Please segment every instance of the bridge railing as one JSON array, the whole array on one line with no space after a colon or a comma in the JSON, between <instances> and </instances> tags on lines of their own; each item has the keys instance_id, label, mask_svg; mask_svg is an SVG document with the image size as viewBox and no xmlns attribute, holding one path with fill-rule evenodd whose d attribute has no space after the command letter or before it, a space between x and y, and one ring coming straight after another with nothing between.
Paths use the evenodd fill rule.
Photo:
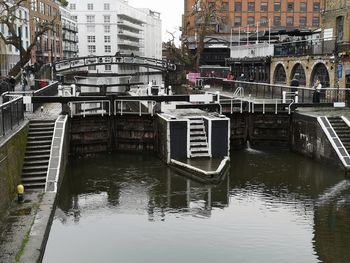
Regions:
<instances>
[{"instance_id":1,"label":"bridge railing","mask_svg":"<svg viewBox=\"0 0 350 263\"><path fill-rule=\"evenodd\" d=\"M24 110L23 97L19 96L5 103L0 105L0 137L4 136L9 133L12 129L20 124L24 119Z\"/></svg>"},{"instance_id":2,"label":"bridge railing","mask_svg":"<svg viewBox=\"0 0 350 263\"><path fill-rule=\"evenodd\" d=\"M156 101L149 101L129 100L115 100L114 103L114 115L121 114L119 115L130 114L136 114L140 116L145 115L149 115L153 116L155 112Z\"/></svg>"},{"instance_id":3,"label":"bridge railing","mask_svg":"<svg viewBox=\"0 0 350 263\"><path fill-rule=\"evenodd\" d=\"M112 112L111 109L111 102L108 100L97 100L95 101L85 101L69 102L68 104L70 111L70 115L71 117L76 116L81 116L85 117L88 115L102 115L100 116L108 115L110 116Z\"/></svg>"}]
</instances>

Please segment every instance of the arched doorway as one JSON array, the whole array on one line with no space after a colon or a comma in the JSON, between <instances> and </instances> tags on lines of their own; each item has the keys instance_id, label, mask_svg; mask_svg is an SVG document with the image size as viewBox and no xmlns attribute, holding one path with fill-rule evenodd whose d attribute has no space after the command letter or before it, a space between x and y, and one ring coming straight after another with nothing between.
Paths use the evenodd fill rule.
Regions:
<instances>
[{"instance_id":1,"label":"arched doorway","mask_svg":"<svg viewBox=\"0 0 350 263\"><path fill-rule=\"evenodd\" d=\"M292 70L291 75L291 81L296 75L296 77L299 81L299 85L302 86L306 86L306 77L305 72L303 67L300 63L296 63L298 64L295 64Z\"/></svg>"},{"instance_id":2,"label":"arched doorway","mask_svg":"<svg viewBox=\"0 0 350 263\"><path fill-rule=\"evenodd\" d=\"M314 66L311 76L311 80L310 85L313 85L317 79L319 79L322 85L322 87L326 88L330 87L330 82L329 73L326 67L323 63L319 63Z\"/></svg>"},{"instance_id":3,"label":"arched doorway","mask_svg":"<svg viewBox=\"0 0 350 263\"><path fill-rule=\"evenodd\" d=\"M287 81L286 72L283 65L282 64L278 64L275 69L274 74L274 78L273 80L275 84L287 84Z\"/></svg>"}]
</instances>

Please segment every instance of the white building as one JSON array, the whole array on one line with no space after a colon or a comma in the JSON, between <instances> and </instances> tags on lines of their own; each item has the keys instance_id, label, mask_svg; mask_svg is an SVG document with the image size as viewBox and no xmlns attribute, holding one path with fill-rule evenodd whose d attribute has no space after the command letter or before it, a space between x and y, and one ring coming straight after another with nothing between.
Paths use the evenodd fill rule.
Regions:
<instances>
[{"instance_id":1,"label":"white building","mask_svg":"<svg viewBox=\"0 0 350 263\"><path fill-rule=\"evenodd\" d=\"M70 11L65 8L61 6L60 7L61 18L62 24L62 41L63 57L64 59L76 57L78 56L78 29L76 21L72 18Z\"/></svg>"},{"instance_id":2,"label":"white building","mask_svg":"<svg viewBox=\"0 0 350 263\"><path fill-rule=\"evenodd\" d=\"M6 76L11 69L20 61L20 53L18 49L11 45L5 45L0 37L0 77ZM27 49L30 44L29 16L29 10L21 6L16 12L16 16L19 17L15 21L17 32L21 32L22 44L23 48ZM9 32L7 26L4 24L0 24L0 32L5 36L9 36Z\"/></svg>"},{"instance_id":3,"label":"white building","mask_svg":"<svg viewBox=\"0 0 350 263\"><path fill-rule=\"evenodd\" d=\"M118 51L122 54L132 54L139 56L151 57L161 59L162 55L161 26L160 14L147 9L138 9L130 6L126 1L118 0L71 0L69 6L70 11L72 12L73 18L77 20L79 43L79 57L88 56L115 55ZM90 67L88 72L131 74L140 70L131 66L103 65L105 66Z\"/></svg>"}]
</instances>

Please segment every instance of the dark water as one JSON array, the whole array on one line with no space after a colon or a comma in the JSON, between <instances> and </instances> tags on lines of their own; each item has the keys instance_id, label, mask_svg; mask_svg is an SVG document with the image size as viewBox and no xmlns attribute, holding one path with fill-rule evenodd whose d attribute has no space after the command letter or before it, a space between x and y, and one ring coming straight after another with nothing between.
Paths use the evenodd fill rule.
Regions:
<instances>
[{"instance_id":1,"label":"dark water","mask_svg":"<svg viewBox=\"0 0 350 263\"><path fill-rule=\"evenodd\" d=\"M250 151L246 150L234 153L231 157L231 167L229 176L219 185L214 186L202 185L177 175L156 158L148 156L117 154L86 160L72 160L65 179L43 262L157 262L161 263L180 262L320 262L350 262L350 183L344 179L343 172L332 167L320 164L286 151L268 152Z\"/></svg>"}]
</instances>

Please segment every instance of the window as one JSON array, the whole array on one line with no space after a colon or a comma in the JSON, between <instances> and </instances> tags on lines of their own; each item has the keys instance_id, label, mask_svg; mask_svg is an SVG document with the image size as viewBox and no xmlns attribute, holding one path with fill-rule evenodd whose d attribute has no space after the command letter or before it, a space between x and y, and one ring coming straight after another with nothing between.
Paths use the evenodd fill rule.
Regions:
<instances>
[{"instance_id":1,"label":"window","mask_svg":"<svg viewBox=\"0 0 350 263\"><path fill-rule=\"evenodd\" d=\"M106 33L110 33L110 26L109 25L105 25L104 28L104 32Z\"/></svg>"},{"instance_id":2,"label":"window","mask_svg":"<svg viewBox=\"0 0 350 263\"><path fill-rule=\"evenodd\" d=\"M94 8L93 9L93 4L92 3L88 3L87 6L88 11L89 10L93 10Z\"/></svg>"},{"instance_id":3,"label":"window","mask_svg":"<svg viewBox=\"0 0 350 263\"><path fill-rule=\"evenodd\" d=\"M87 22L88 23L94 23L95 21L95 16L93 15L88 15L86 16Z\"/></svg>"},{"instance_id":4,"label":"window","mask_svg":"<svg viewBox=\"0 0 350 263\"><path fill-rule=\"evenodd\" d=\"M96 66L95 65L93 66L88 66L88 70L96 70Z\"/></svg>"},{"instance_id":5,"label":"window","mask_svg":"<svg viewBox=\"0 0 350 263\"><path fill-rule=\"evenodd\" d=\"M268 26L268 18L266 17L261 17L260 21L260 25L263 26Z\"/></svg>"},{"instance_id":6,"label":"window","mask_svg":"<svg viewBox=\"0 0 350 263\"><path fill-rule=\"evenodd\" d=\"M255 2L249 2L248 5L248 12L255 12Z\"/></svg>"},{"instance_id":7,"label":"window","mask_svg":"<svg viewBox=\"0 0 350 263\"><path fill-rule=\"evenodd\" d=\"M237 12L241 12L242 10L242 3L240 2L235 2L235 4L234 11Z\"/></svg>"},{"instance_id":8,"label":"window","mask_svg":"<svg viewBox=\"0 0 350 263\"><path fill-rule=\"evenodd\" d=\"M336 23L337 40L339 42L342 42L344 38L344 16L339 16L338 18L337 16Z\"/></svg>"},{"instance_id":9,"label":"window","mask_svg":"<svg viewBox=\"0 0 350 263\"><path fill-rule=\"evenodd\" d=\"M209 11L214 11L216 7L216 3L214 2L210 2L208 3Z\"/></svg>"},{"instance_id":10,"label":"window","mask_svg":"<svg viewBox=\"0 0 350 263\"><path fill-rule=\"evenodd\" d=\"M88 45L88 53L95 53L96 51L96 46L94 45Z\"/></svg>"},{"instance_id":11,"label":"window","mask_svg":"<svg viewBox=\"0 0 350 263\"><path fill-rule=\"evenodd\" d=\"M104 23L110 23L110 15L104 15Z\"/></svg>"},{"instance_id":12,"label":"window","mask_svg":"<svg viewBox=\"0 0 350 263\"><path fill-rule=\"evenodd\" d=\"M274 16L274 26L280 26L281 24L281 20L280 16Z\"/></svg>"},{"instance_id":13,"label":"window","mask_svg":"<svg viewBox=\"0 0 350 263\"><path fill-rule=\"evenodd\" d=\"M300 12L304 12L303 13L307 12L307 3L306 2L302 2L301 4L300 2Z\"/></svg>"},{"instance_id":14,"label":"window","mask_svg":"<svg viewBox=\"0 0 350 263\"><path fill-rule=\"evenodd\" d=\"M104 10L110 10L110 4L108 3L104 3Z\"/></svg>"},{"instance_id":15,"label":"window","mask_svg":"<svg viewBox=\"0 0 350 263\"><path fill-rule=\"evenodd\" d=\"M111 41L111 37L109 36L104 36L104 42L106 43L110 43Z\"/></svg>"},{"instance_id":16,"label":"window","mask_svg":"<svg viewBox=\"0 0 350 263\"><path fill-rule=\"evenodd\" d=\"M93 25L87 25L87 32L90 33L95 33L95 26Z\"/></svg>"},{"instance_id":17,"label":"window","mask_svg":"<svg viewBox=\"0 0 350 263\"><path fill-rule=\"evenodd\" d=\"M319 12L320 10L320 3L314 3L313 6L313 11L315 12Z\"/></svg>"},{"instance_id":18,"label":"window","mask_svg":"<svg viewBox=\"0 0 350 263\"><path fill-rule=\"evenodd\" d=\"M294 3L290 2L288 3L287 4L287 12L294 12Z\"/></svg>"},{"instance_id":19,"label":"window","mask_svg":"<svg viewBox=\"0 0 350 263\"><path fill-rule=\"evenodd\" d=\"M29 32L28 27L27 25L25 28L25 37L28 38L29 37L29 33L27 32Z\"/></svg>"},{"instance_id":20,"label":"window","mask_svg":"<svg viewBox=\"0 0 350 263\"><path fill-rule=\"evenodd\" d=\"M268 3L266 2L262 2L261 5L261 9L260 7L261 12L267 12L268 10Z\"/></svg>"},{"instance_id":21,"label":"window","mask_svg":"<svg viewBox=\"0 0 350 263\"><path fill-rule=\"evenodd\" d=\"M41 14L45 14L45 4L41 2L40 1L39 8L40 6L40 10L39 10Z\"/></svg>"},{"instance_id":22,"label":"window","mask_svg":"<svg viewBox=\"0 0 350 263\"><path fill-rule=\"evenodd\" d=\"M77 16L71 16L72 20L75 20L73 21L77 22Z\"/></svg>"},{"instance_id":23,"label":"window","mask_svg":"<svg viewBox=\"0 0 350 263\"><path fill-rule=\"evenodd\" d=\"M105 45L104 47L105 53L111 53L111 46L109 45Z\"/></svg>"},{"instance_id":24,"label":"window","mask_svg":"<svg viewBox=\"0 0 350 263\"><path fill-rule=\"evenodd\" d=\"M38 6L37 5L37 0L32 0L31 3L31 8L33 11L37 11Z\"/></svg>"},{"instance_id":25,"label":"window","mask_svg":"<svg viewBox=\"0 0 350 263\"><path fill-rule=\"evenodd\" d=\"M87 36L87 42L90 43L95 43L96 41L94 40L96 40L95 36Z\"/></svg>"},{"instance_id":26,"label":"window","mask_svg":"<svg viewBox=\"0 0 350 263\"><path fill-rule=\"evenodd\" d=\"M320 20L318 16L314 16L313 19L313 23L311 24L315 27L319 27L320 23Z\"/></svg>"},{"instance_id":27,"label":"window","mask_svg":"<svg viewBox=\"0 0 350 263\"><path fill-rule=\"evenodd\" d=\"M248 19L248 25L250 26L255 24L255 17L251 16L249 16Z\"/></svg>"},{"instance_id":28,"label":"window","mask_svg":"<svg viewBox=\"0 0 350 263\"><path fill-rule=\"evenodd\" d=\"M275 2L274 5L274 11L276 12L280 12L281 8L281 3L277 2Z\"/></svg>"},{"instance_id":29,"label":"window","mask_svg":"<svg viewBox=\"0 0 350 263\"><path fill-rule=\"evenodd\" d=\"M221 7L221 11L229 11L229 3L227 2L222 2Z\"/></svg>"},{"instance_id":30,"label":"window","mask_svg":"<svg viewBox=\"0 0 350 263\"><path fill-rule=\"evenodd\" d=\"M289 17L291 16L287 17L287 26L290 27L294 25L294 17Z\"/></svg>"},{"instance_id":31,"label":"window","mask_svg":"<svg viewBox=\"0 0 350 263\"><path fill-rule=\"evenodd\" d=\"M242 18L240 16L236 16L234 20L234 26L241 26L242 24Z\"/></svg>"},{"instance_id":32,"label":"window","mask_svg":"<svg viewBox=\"0 0 350 263\"><path fill-rule=\"evenodd\" d=\"M299 26L302 27L306 27L307 23L307 18L305 17L300 17Z\"/></svg>"},{"instance_id":33,"label":"window","mask_svg":"<svg viewBox=\"0 0 350 263\"><path fill-rule=\"evenodd\" d=\"M105 65L105 71L111 71L111 65Z\"/></svg>"},{"instance_id":34,"label":"window","mask_svg":"<svg viewBox=\"0 0 350 263\"><path fill-rule=\"evenodd\" d=\"M76 10L76 4L75 3L71 3L70 6L70 10Z\"/></svg>"}]
</instances>

